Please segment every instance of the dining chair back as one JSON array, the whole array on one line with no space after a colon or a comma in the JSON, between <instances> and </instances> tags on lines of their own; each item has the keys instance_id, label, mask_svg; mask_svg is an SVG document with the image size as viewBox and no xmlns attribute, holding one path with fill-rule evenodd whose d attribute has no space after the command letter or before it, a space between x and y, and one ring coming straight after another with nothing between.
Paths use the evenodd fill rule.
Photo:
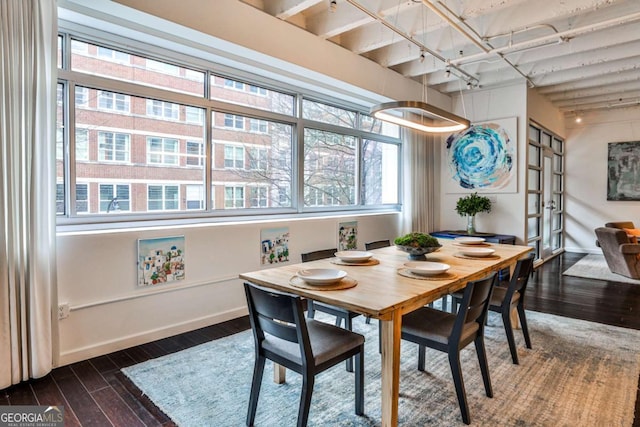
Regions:
<instances>
[{"instance_id":1,"label":"dining chair back","mask_svg":"<svg viewBox=\"0 0 640 427\"><path fill-rule=\"evenodd\" d=\"M376 241L370 242L365 243L365 248L366 250L370 250L382 248L391 246L391 244L390 240L380 240Z\"/></svg>"},{"instance_id":2,"label":"dining chair back","mask_svg":"<svg viewBox=\"0 0 640 427\"><path fill-rule=\"evenodd\" d=\"M514 309L517 311L519 320L525 341L525 344L528 349L532 348L525 312L525 301L526 289L530 275L533 269L534 254L530 253L527 257L518 260L512 277L507 286L496 286L493 291L489 306L489 311L501 313L503 323L513 363L519 365L519 361L516 347L511 316Z\"/></svg>"},{"instance_id":3,"label":"dining chair back","mask_svg":"<svg viewBox=\"0 0 640 427\"><path fill-rule=\"evenodd\" d=\"M364 412L364 336L326 323L310 319L305 321L302 300L299 296L261 287L245 281L244 286L255 344L255 361L246 424L251 427L254 423L266 358L303 376L301 397L299 405L297 427L306 426L307 422L315 379L315 375L343 361L355 357L355 413L361 416Z\"/></svg>"},{"instance_id":4,"label":"dining chair back","mask_svg":"<svg viewBox=\"0 0 640 427\"><path fill-rule=\"evenodd\" d=\"M425 371L426 347L447 353L462 417L464 423L470 424L470 418L460 360L460 350L474 342L487 397L493 397L493 395L484 342L484 324L486 319L491 293L496 281L496 274L494 273L484 279L468 282L464 290L460 308L456 314L427 307L422 307L402 317L401 338L418 344L418 370Z\"/></svg>"},{"instance_id":5,"label":"dining chair back","mask_svg":"<svg viewBox=\"0 0 640 427\"><path fill-rule=\"evenodd\" d=\"M352 319L360 315L359 313L356 313L340 307L325 303L316 301L309 299L307 302L307 314L308 318L313 319L316 311L320 311L335 316L335 326L341 326L344 322L344 328L351 331L352 329ZM333 248L334 249L325 249L301 254L302 263L333 257L337 249ZM345 365L348 372L353 372L353 364L350 358Z\"/></svg>"}]
</instances>

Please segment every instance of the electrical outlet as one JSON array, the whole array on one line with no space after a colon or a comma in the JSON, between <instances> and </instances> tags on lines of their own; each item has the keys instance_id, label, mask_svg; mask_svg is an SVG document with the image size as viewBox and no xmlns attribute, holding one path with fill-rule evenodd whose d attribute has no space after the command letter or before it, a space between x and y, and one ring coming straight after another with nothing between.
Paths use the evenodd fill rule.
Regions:
<instances>
[{"instance_id":1,"label":"electrical outlet","mask_svg":"<svg viewBox=\"0 0 640 427\"><path fill-rule=\"evenodd\" d=\"M58 306L58 318L59 320L64 319L68 317L70 312L70 308L68 303L63 303Z\"/></svg>"}]
</instances>

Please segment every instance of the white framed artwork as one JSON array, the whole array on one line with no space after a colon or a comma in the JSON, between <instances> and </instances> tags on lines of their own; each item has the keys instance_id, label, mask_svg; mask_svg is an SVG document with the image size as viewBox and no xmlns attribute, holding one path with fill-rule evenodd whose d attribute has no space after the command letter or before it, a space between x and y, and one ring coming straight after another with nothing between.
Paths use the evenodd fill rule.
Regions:
<instances>
[{"instance_id":1,"label":"white framed artwork","mask_svg":"<svg viewBox=\"0 0 640 427\"><path fill-rule=\"evenodd\" d=\"M517 193L517 117L475 123L469 128L464 131L450 135L447 139L443 152L443 186L446 193L466 193L470 192L487 193Z\"/></svg>"}]
</instances>

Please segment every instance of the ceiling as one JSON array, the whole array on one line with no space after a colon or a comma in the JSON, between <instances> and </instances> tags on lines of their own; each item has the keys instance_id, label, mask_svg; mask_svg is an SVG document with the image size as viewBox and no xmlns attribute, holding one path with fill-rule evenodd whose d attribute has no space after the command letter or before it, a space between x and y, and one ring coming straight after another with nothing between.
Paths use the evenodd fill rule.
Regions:
<instances>
[{"instance_id":1,"label":"ceiling","mask_svg":"<svg viewBox=\"0 0 640 427\"><path fill-rule=\"evenodd\" d=\"M443 93L492 88L510 85L524 80L566 114L578 114L586 111L627 107L640 105L640 0L240 0L269 14L343 47Z\"/></svg>"}]
</instances>

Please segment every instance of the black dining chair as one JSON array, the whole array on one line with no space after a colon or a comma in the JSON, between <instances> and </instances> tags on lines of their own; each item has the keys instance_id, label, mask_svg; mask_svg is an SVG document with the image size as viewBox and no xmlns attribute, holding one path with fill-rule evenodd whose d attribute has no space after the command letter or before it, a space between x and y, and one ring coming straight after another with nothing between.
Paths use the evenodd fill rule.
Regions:
<instances>
[{"instance_id":1,"label":"black dining chair","mask_svg":"<svg viewBox=\"0 0 640 427\"><path fill-rule=\"evenodd\" d=\"M465 424L470 424L470 416L467 402L460 361L460 350L474 342L487 397L493 397L493 395L484 342L484 326L488 310L491 292L497 279L495 273L483 279L469 282L464 290L460 308L457 314L450 313L428 307L422 307L405 315L402 319L401 338L418 344L418 369L424 372L426 347L447 353L462 417Z\"/></svg>"},{"instance_id":2,"label":"black dining chair","mask_svg":"<svg viewBox=\"0 0 640 427\"><path fill-rule=\"evenodd\" d=\"M525 293L531 271L532 271L535 254L531 253L527 256L518 260L514 269L513 275L509 281L505 282L498 282L494 289L490 300L489 311L500 313L504 327L513 363L518 365L519 362L511 318L512 311L516 308L527 349L532 349L526 318L524 302L525 302ZM453 294L454 306L460 303L461 294Z\"/></svg>"},{"instance_id":3,"label":"black dining chair","mask_svg":"<svg viewBox=\"0 0 640 427\"><path fill-rule=\"evenodd\" d=\"M316 301L309 299L307 302L307 314L308 318L313 319L315 316L315 311L320 311L332 315L336 317L335 324L336 326L340 326L344 322L344 328L351 331L352 329L352 319L360 315L359 313L356 313L340 307L325 303ZM301 254L302 262L306 262L333 257L337 249L325 249ZM353 372L353 368L351 360L347 360L347 371Z\"/></svg>"},{"instance_id":4,"label":"black dining chair","mask_svg":"<svg viewBox=\"0 0 640 427\"><path fill-rule=\"evenodd\" d=\"M308 418L313 389L316 375L345 360L355 357L355 413L361 416L364 412L364 346L365 338L361 335L336 326L311 319L305 320L302 299L298 296L262 287L245 281L244 286L248 305L250 321L255 342L255 361L246 424L251 427L254 423L266 358L303 376L297 423L298 427L306 426Z\"/></svg>"},{"instance_id":5,"label":"black dining chair","mask_svg":"<svg viewBox=\"0 0 640 427\"><path fill-rule=\"evenodd\" d=\"M365 249L368 250L372 250L391 246L391 244L390 240L377 240L379 241L374 241L365 243Z\"/></svg>"}]
</instances>

